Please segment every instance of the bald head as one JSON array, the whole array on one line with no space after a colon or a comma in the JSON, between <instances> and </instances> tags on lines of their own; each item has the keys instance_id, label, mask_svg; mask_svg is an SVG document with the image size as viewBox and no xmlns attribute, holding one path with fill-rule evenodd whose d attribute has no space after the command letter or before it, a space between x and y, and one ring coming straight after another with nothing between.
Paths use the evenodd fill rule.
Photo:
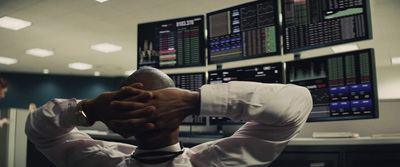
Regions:
<instances>
[{"instance_id":1,"label":"bald head","mask_svg":"<svg viewBox=\"0 0 400 167\"><path fill-rule=\"evenodd\" d=\"M171 87L175 87L175 85L172 79L167 75L163 72L155 68L149 67L145 67L138 70L132 74L122 83L121 87L130 85L134 83L141 83L145 86L144 87L143 89L148 90L157 90L166 88Z\"/></svg>"}]
</instances>

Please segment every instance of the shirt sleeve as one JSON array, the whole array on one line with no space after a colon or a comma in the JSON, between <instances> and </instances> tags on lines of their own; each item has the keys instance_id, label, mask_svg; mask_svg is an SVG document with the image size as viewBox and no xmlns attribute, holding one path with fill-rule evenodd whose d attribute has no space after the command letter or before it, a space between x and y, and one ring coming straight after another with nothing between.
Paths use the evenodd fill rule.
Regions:
<instances>
[{"instance_id":1,"label":"shirt sleeve","mask_svg":"<svg viewBox=\"0 0 400 167\"><path fill-rule=\"evenodd\" d=\"M126 144L94 140L89 136L76 128L79 124L75 117L76 107L78 100L74 99L53 99L41 107L31 112L28 117L26 124L25 132L31 142L35 144L36 148L40 151L51 161L57 166L114 166L119 163L134 150L134 146Z\"/></svg>"},{"instance_id":2,"label":"shirt sleeve","mask_svg":"<svg viewBox=\"0 0 400 167\"><path fill-rule=\"evenodd\" d=\"M243 126L230 137L202 144L193 148L192 147L193 155L191 155L193 163L202 166L258 166L269 165L280 153L291 139L295 137L305 123L312 107L312 99L310 93L306 88L294 85L274 84L264 84L260 83L235 81L230 83L211 85L204 85L201 89L201 116L220 116L227 117L233 120L243 120L248 122Z\"/></svg>"}]
</instances>

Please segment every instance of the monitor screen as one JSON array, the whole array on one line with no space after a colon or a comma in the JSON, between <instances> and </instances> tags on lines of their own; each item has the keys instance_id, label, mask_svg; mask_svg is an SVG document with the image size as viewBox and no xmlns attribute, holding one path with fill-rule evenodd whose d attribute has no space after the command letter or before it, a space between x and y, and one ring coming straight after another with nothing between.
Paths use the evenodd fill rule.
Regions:
<instances>
[{"instance_id":1,"label":"monitor screen","mask_svg":"<svg viewBox=\"0 0 400 167\"><path fill-rule=\"evenodd\" d=\"M372 31L370 15L369 0L281 0L283 20L282 26L283 32L283 43L284 53L295 53L305 50L340 44L368 39L372 39Z\"/></svg>"},{"instance_id":2,"label":"monitor screen","mask_svg":"<svg viewBox=\"0 0 400 167\"><path fill-rule=\"evenodd\" d=\"M287 83L291 83L306 87L310 90L313 100L313 108L308 118L308 122L342 120L364 119L379 118L375 65L374 54L374 49L365 49L356 51L305 59L301 60L286 62L286 79Z\"/></svg>"},{"instance_id":3,"label":"monitor screen","mask_svg":"<svg viewBox=\"0 0 400 167\"><path fill-rule=\"evenodd\" d=\"M236 68L211 71L208 72L208 84L215 84L226 83L232 81L249 81L265 83L283 83L284 74L283 69L283 63L279 62L280 63L274 63L242 67ZM242 124L245 123L241 121L237 122L232 121L227 118L217 117L210 117L210 124L220 124L218 123L227 124Z\"/></svg>"},{"instance_id":4,"label":"monitor screen","mask_svg":"<svg viewBox=\"0 0 400 167\"><path fill-rule=\"evenodd\" d=\"M280 55L280 41L278 9L278 5L276 0L261 0L239 5L207 13L207 35L208 57L208 63L213 64L244 59L260 57L265 56Z\"/></svg>"},{"instance_id":5,"label":"monitor screen","mask_svg":"<svg viewBox=\"0 0 400 167\"><path fill-rule=\"evenodd\" d=\"M283 83L283 63L279 62L280 63L275 63L258 65L241 67L237 68L225 69L221 70L209 71L208 73L209 81L208 79L209 84L213 84L226 83L232 81L249 81L265 83Z\"/></svg>"},{"instance_id":6,"label":"monitor screen","mask_svg":"<svg viewBox=\"0 0 400 167\"><path fill-rule=\"evenodd\" d=\"M198 91L198 90L201 86L205 84L205 72L200 72L196 73L187 73L171 74L167 74L174 82L176 87L193 91ZM193 116L188 116L182 121L182 125L206 125L206 118L204 117Z\"/></svg>"},{"instance_id":7,"label":"monitor screen","mask_svg":"<svg viewBox=\"0 0 400 167\"><path fill-rule=\"evenodd\" d=\"M173 68L184 67L201 66L205 66L205 38L204 15L199 15L197 16L193 16L174 19L161 21L138 24L138 38L137 67L149 66L160 69L165 68Z\"/></svg>"}]
</instances>

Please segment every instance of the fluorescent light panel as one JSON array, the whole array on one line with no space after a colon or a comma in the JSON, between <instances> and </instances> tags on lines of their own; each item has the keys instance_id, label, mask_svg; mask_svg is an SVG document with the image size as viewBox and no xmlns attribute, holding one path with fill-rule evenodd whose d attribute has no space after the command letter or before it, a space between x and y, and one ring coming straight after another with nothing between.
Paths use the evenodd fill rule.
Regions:
<instances>
[{"instance_id":1,"label":"fluorescent light panel","mask_svg":"<svg viewBox=\"0 0 400 167\"><path fill-rule=\"evenodd\" d=\"M330 48L332 49L334 53L346 52L349 51L358 50L359 48L357 44L346 44L348 45L344 45L334 46Z\"/></svg>"},{"instance_id":2,"label":"fluorescent light panel","mask_svg":"<svg viewBox=\"0 0 400 167\"><path fill-rule=\"evenodd\" d=\"M43 69L43 74L48 74L49 73L49 69Z\"/></svg>"},{"instance_id":3,"label":"fluorescent light panel","mask_svg":"<svg viewBox=\"0 0 400 167\"><path fill-rule=\"evenodd\" d=\"M94 74L94 76L100 76L100 72L99 71L95 71Z\"/></svg>"},{"instance_id":4,"label":"fluorescent light panel","mask_svg":"<svg viewBox=\"0 0 400 167\"><path fill-rule=\"evenodd\" d=\"M6 57L1 57L0 55L0 63L3 64L9 65L17 63L17 59L10 58Z\"/></svg>"},{"instance_id":5,"label":"fluorescent light panel","mask_svg":"<svg viewBox=\"0 0 400 167\"><path fill-rule=\"evenodd\" d=\"M97 2L102 3L107 1L109 0L96 0Z\"/></svg>"},{"instance_id":6,"label":"fluorescent light panel","mask_svg":"<svg viewBox=\"0 0 400 167\"><path fill-rule=\"evenodd\" d=\"M393 64L400 64L400 57L392 57L392 61L391 59L392 63Z\"/></svg>"},{"instance_id":7,"label":"fluorescent light panel","mask_svg":"<svg viewBox=\"0 0 400 167\"><path fill-rule=\"evenodd\" d=\"M27 27L32 25L32 22L27 21L19 19L6 16L0 18L0 27L9 29L14 30L16 31Z\"/></svg>"},{"instance_id":8,"label":"fluorescent light panel","mask_svg":"<svg viewBox=\"0 0 400 167\"><path fill-rule=\"evenodd\" d=\"M100 52L109 53L120 51L123 49L121 48L123 47L119 46L113 44L107 43L103 43L99 44L93 45L91 47L92 50L95 50Z\"/></svg>"},{"instance_id":9,"label":"fluorescent light panel","mask_svg":"<svg viewBox=\"0 0 400 167\"><path fill-rule=\"evenodd\" d=\"M54 55L54 51L47 50L45 49L36 48L27 50L26 51L25 53L31 55L41 57L46 57Z\"/></svg>"},{"instance_id":10,"label":"fluorescent light panel","mask_svg":"<svg viewBox=\"0 0 400 167\"><path fill-rule=\"evenodd\" d=\"M127 72L126 70L124 74L127 76L129 76L137 70L128 70Z\"/></svg>"},{"instance_id":11,"label":"fluorescent light panel","mask_svg":"<svg viewBox=\"0 0 400 167\"><path fill-rule=\"evenodd\" d=\"M68 64L68 67L73 69L80 70L86 70L91 69L94 67L90 64L79 62L74 63Z\"/></svg>"}]
</instances>

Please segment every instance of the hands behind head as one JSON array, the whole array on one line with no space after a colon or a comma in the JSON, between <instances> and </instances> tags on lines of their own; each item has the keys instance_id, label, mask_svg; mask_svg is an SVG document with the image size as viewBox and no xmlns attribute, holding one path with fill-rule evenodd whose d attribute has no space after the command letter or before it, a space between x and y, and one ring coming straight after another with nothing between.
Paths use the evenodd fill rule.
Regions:
<instances>
[{"instance_id":1,"label":"hands behind head","mask_svg":"<svg viewBox=\"0 0 400 167\"><path fill-rule=\"evenodd\" d=\"M176 88L168 88L159 90L151 91L142 90L142 84L134 84L127 87L123 87L118 91L102 94L91 102L91 106L98 106L96 111L103 111L101 112L91 112L96 113L95 118L106 124L110 129L124 137L128 137L132 136L141 135L147 136L149 140L155 140L166 136L178 129L183 119L190 115L198 115L200 108L200 98L199 93Z\"/></svg>"},{"instance_id":2,"label":"hands behind head","mask_svg":"<svg viewBox=\"0 0 400 167\"><path fill-rule=\"evenodd\" d=\"M109 125L111 120L120 119L126 118L127 110L118 110L114 109L113 105L113 101L120 100L145 101L152 97L152 93L148 91L145 91L138 88L143 88L143 84L138 83L130 85L129 87L124 87L117 91L111 92L106 92L101 94L97 97L93 99L89 99L85 101L82 105L83 110L84 110L88 117L92 122L99 121L103 122L105 125L115 132L119 134L124 137L133 136L124 129L116 129ZM155 126L151 124L147 124L147 122L140 122L143 120L138 120L136 125L135 130L139 131L152 129ZM136 122L135 118L132 118Z\"/></svg>"},{"instance_id":3,"label":"hands behind head","mask_svg":"<svg viewBox=\"0 0 400 167\"><path fill-rule=\"evenodd\" d=\"M113 101L113 105L114 109L124 113L124 116L110 122L113 128L129 130L134 136L135 130L144 130L136 127L146 127L152 129L145 134L151 134L148 140L151 140L163 137L178 129L183 119L190 115L198 115L200 106L199 93L176 88L168 88L149 92L151 98L144 100L144 98L138 99L131 97L121 101ZM132 92L139 91L136 89L131 87Z\"/></svg>"}]
</instances>

